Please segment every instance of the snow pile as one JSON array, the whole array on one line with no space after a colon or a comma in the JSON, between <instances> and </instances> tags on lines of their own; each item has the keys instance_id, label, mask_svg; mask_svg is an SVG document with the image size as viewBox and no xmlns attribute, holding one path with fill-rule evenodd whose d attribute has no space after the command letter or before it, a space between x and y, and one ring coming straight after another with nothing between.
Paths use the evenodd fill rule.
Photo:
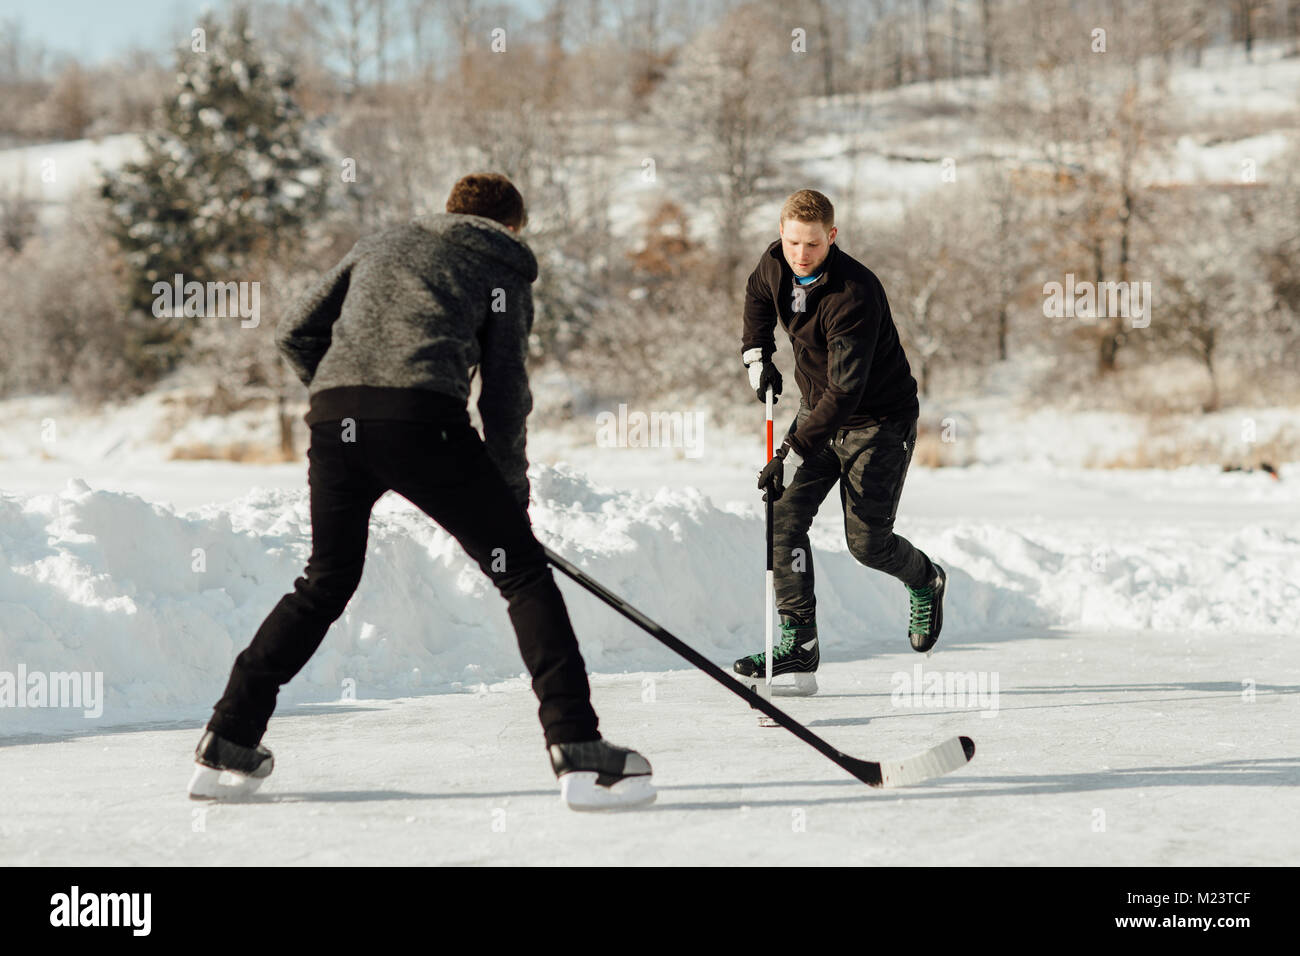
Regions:
<instances>
[{"instance_id":1,"label":"snow pile","mask_svg":"<svg viewBox=\"0 0 1300 956\"><path fill-rule=\"evenodd\" d=\"M0 672L103 672L103 723L202 718L219 695L234 657L302 571L311 546L307 492L258 489L242 498L180 514L131 494L93 490L78 480L56 495L0 496ZM1291 631L1300 595L1300 536L1253 524L1209 541L1174 530L1160 538L1113 539L1104 546L1040 527L1028 532L987 524L961 524L941 530L901 529L948 567L950 578L944 637L952 642L1010 628L1054 626ZM600 487L570 467L535 467L533 524L542 540L716 661L726 662L761 645L762 519L756 508L718 507L696 490L662 490L652 495ZM337 701L351 687L359 699L478 687L523 672L504 603L451 537L403 500L390 494L375 508L364 576L357 594L307 667L281 695L284 701ZM828 660L854 659L905 648L906 595L894 580L863 570L845 550L842 538L814 528L819 614ZM558 574L591 671L660 670L683 666L675 655ZM0 708L0 734L87 727L81 712L64 709Z\"/></svg>"},{"instance_id":2,"label":"snow pile","mask_svg":"<svg viewBox=\"0 0 1300 956\"><path fill-rule=\"evenodd\" d=\"M1049 533L1023 533L1002 527L965 525L941 533L936 541L926 543L937 558L962 571L980 585L965 595L967 619L985 616L989 626L994 625L1008 593L1015 593L1031 601L1039 616L1026 622L1090 629L1150 629L1164 631L1246 631L1291 634L1300 604L1300 537L1260 525L1250 525L1209 545L1174 531L1156 538L1119 539L1107 535L1106 542L1069 540ZM954 589L953 603L964 598Z\"/></svg>"}]
</instances>

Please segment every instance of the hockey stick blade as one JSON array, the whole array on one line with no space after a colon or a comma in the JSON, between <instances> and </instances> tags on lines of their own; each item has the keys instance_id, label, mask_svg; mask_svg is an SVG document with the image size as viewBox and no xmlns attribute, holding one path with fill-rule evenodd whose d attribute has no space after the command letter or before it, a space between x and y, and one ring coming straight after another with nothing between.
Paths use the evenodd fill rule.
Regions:
<instances>
[{"instance_id":1,"label":"hockey stick blade","mask_svg":"<svg viewBox=\"0 0 1300 956\"><path fill-rule=\"evenodd\" d=\"M974 756L975 746L970 737L956 737L907 760L881 762L861 760L842 753L782 710L724 671L715 664L549 548L544 548L548 561L568 577L691 663L855 777L870 786L890 788L906 786L944 775L966 764Z\"/></svg>"},{"instance_id":2,"label":"hockey stick blade","mask_svg":"<svg viewBox=\"0 0 1300 956\"><path fill-rule=\"evenodd\" d=\"M891 761L882 761L878 764L882 787L891 789L913 785L945 775L963 766L973 758L976 746L970 737L961 736L952 738L922 753L905 760Z\"/></svg>"}]
</instances>

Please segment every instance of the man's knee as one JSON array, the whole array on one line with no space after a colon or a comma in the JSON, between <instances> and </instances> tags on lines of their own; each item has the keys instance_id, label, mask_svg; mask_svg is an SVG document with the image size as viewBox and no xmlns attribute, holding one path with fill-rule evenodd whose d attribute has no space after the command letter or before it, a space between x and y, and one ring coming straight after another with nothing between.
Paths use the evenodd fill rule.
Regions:
<instances>
[{"instance_id":1,"label":"man's knee","mask_svg":"<svg viewBox=\"0 0 1300 956\"><path fill-rule=\"evenodd\" d=\"M806 535L811 527L815 513L791 504L783 508L786 503L784 498L775 505L773 520L773 535L776 542L792 542L800 540Z\"/></svg>"},{"instance_id":2,"label":"man's knee","mask_svg":"<svg viewBox=\"0 0 1300 956\"><path fill-rule=\"evenodd\" d=\"M480 566L505 598L509 599L515 595L553 584L553 577L543 550L540 544L535 543L514 549L496 548L489 552L480 562Z\"/></svg>"},{"instance_id":3,"label":"man's knee","mask_svg":"<svg viewBox=\"0 0 1300 956\"><path fill-rule=\"evenodd\" d=\"M299 597L309 602L315 611L335 619L340 616L359 585L364 565L358 563L343 568L319 569L308 566L306 574L295 582L295 589Z\"/></svg>"},{"instance_id":4,"label":"man's knee","mask_svg":"<svg viewBox=\"0 0 1300 956\"><path fill-rule=\"evenodd\" d=\"M898 542L893 530L893 524L863 528L848 535L849 549L858 562L874 569L886 568L890 565L897 550Z\"/></svg>"}]
</instances>

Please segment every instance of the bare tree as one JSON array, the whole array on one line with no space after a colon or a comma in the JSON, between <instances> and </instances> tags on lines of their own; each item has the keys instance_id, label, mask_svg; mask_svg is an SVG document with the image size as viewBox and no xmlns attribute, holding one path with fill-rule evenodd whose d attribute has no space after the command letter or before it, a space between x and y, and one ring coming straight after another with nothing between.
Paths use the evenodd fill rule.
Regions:
<instances>
[{"instance_id":1,"label":"bare tree","mask_svg":"<svg viewBox=\"0 0 1300 956\"><path fill-rule=\"evenodd\" d=\"M986 306L988 284L978 255L985 232L971 192L951 184L929 194L909 206L900 222L878 231L865 258L882 280L892 313L923 396L931 392L936 367L947 360L973 367L993 357L987 326L992 316Z\"/></svg>"},{"instance_id":2,"label":"bare tree","mask_svg":"<svg viewBox=\"0 0 1300 956\"><path fill-rule=\"evenodd\" d=\"M1242 43L1247 60L1251 59L1261 14L1268 7L1268 0L1230 0L1230 19L1233 38Z\"/></svg>"},{"instance_id":3,"label":"bare tree","mask_svg":"<svg viewBox=\"0 0 1300 956\"><path fill-rule=\"evenodd\" d=\"M832 41L832 27L830 15L825 0L813 0L813 5L816 15L816 24L822 72L822 91L824 96L831 96L835 93L834 74L834 45Z\"/></svg>"},{"instance_id":4,"label":"bare tree","mask_svg":"<svg viewBox=\"0 0 1300 956\"><path fill-rule=\"evenodd\" d=\"M1081 15L1066 2L1049 1L1022 5L1014 14L1023 17L1026 29L1018 35L1012 58L1033 64L1034 70L1018 82L1001 84L999 107L992 114L994 126L1001 134L1034 143L1054 174L1057 259L1064 272L1082 265L1088 280L1099 284L1113 278L1129 283L1134 253L1134 226L1143 213L1141 164L1165 139L1163 118L1167 102L1167 68L1150 55L1160 49L1148 12L1141 5L1119 6L1102 16L1100 10ZM1121 316L1094 325L1097 370L1102 375L1115 370L1117 355L1128 339Z\"/></svg>"},{"instance_id":5,"label":"bare tree","mask_svg":"<svg viewBox=\"0 0 1300 956\"><path fill-rule=\"evenodd\" d=\"M733 10L714 29L704 33L686 47L657 104L659 116L687 148L677 150L678 161L692 170L693 202L713 197L719 249L719 274L729 284L747 247L746 223L761 197L759 182L772 166L773 154L783 135L791 135L791 117L782 105L786 97L786 75L792 59L788 33L766 6L746 5Z\"/></svg>"},{"instance_id":6,"label":"bare tree","mask_svg":"<svg viewBox=\"0 0 1300 956\"><path fill-rule=\"evenodd\" d=\"M478 11L475 0L438 0L441 16L446 24L453 43L459 71L462 77L466 76L470 68L470 58L474 45L473 39L478 23Z\"/></svg>"},{"instance_id":7,"label":"bare tree","mask_svg":"<svg viewBox=\"0 0 1300 956\"><path fill-rule=\"evenodd\" d=\"M427 85L432 79L432 59L430 45L431 22L435 14L435 0L405 0L405 7L404 11L408 34L411 40L411 73Z\"/></svg>"},{"instance_id":8,"label":"bare tree","mask_svg":"<svg viewBox=\"0 0 1300 956\"><path fill-rule=\"evenodd\" d=\"M16 183L5 183L0 186L0 247L15 253L20 252L26 243L37 234L39 202L30 194L25 175L21 175Z\"/></svg>"},{"instance_id":9,"label":"bare tree","mask_svg":"<svg viewBox=\"0 0 1300 956\"><path fill-rule=\"evenodd\" d=\"M976 215L987 224L988 232L982 240L977 240L971 254L979 271L987 277L985 282L987 314L983 318L991 325L996 359L1004 361L1010 357L1011 318L1017 302L1023 297L1031 277L1042 270L1045 253L1051 244L1044 232L1044 204L1035 200L1031 189L1026 189L1019 170L1008 161L1004 161L995 168L985 171L977 180Z\"/></svg>"},{"instance_id":10,"label":"bare tree","mask_svg":"<svg viewBox=\"0 0 1300 956\"><path fill-rule=\"evenodd\" d=\"M351 98L361 89L365 70L377 53L374 37L374 0L306 0L327 46L341 57L346 66L346 80L345 97Z\"/></svg>"},{"instance_id":11,"label":"bare tree","mask_svg":"<svg viewBox=\"0 0 1300 956\"><path fill-rule=\"evenodd\" d=\"M983 68L984 75L991 76L994 71L994 60L993 29L994 16L993 12L994 0L980 0L980 16Z\"/></svg>"},{"instance_id":12,"label":"bare tree","mask_svg":"<svg viewBox=\"0 0 1300 956\"><path fill-rule=\"evenodd\" d=\"M1241 185L1225 187L1184 187L1171 191L1162 204L1149 255L1158 278L1152 304L1150 332L1153 344L1164 352L1190 354L1206 368L1210 388L1201 409L1208 412L1221 407L1221 366L1224 359L1255 361L1270 354L1277 343L1273 291L1265 274L1261 257L1252 243L1242 241L1242 227L1250 228L1255 215L1257 186Z\"/></svg>"},{"instance_id":13,"label":"bare tree","mask_svg":"<svg viewBox=\"0 0 1300 956\"><path fill-rule=\"evenodd\" d=\"M391 32L389 0L371 0L374 11L374 44L377 69L377 79L380 85L386 85L388 81L388 61Z\"/></svg>"},{"instance_id":14,"label":"bare tree","mask_svg":"<svg viewBox=\"0 0 1300 956\"><path fill-rule=\"evenodd\" d=\"M67 391L78 398L94 402L142 392L148 381L137 376L130 356L131 318L104 319L124 302L124 267L114 244L104 242L105 228L98 207L77 203L57 234L34 238L13 256L0 255L0 286L4 291L5 308L0 311L0 395L20 390L40 392ZM67 263L76 263L77 282L67 281Z\"/></svg>"}]
</instances>

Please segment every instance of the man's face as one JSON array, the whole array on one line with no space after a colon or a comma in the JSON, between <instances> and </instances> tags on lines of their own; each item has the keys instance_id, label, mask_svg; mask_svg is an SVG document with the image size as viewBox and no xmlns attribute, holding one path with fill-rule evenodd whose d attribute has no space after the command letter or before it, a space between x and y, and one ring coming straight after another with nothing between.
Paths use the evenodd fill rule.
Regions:
<instances>
[{"instance_id":1,"label":"man's face","mask_svg":"<svg viewBox=\"0 0 1300 956\"><path fill-rule=\"evenodd\" d=\"M805 277L816 273L821 267L837 234L837 227L832 226L828 232L821 222L804 222L794 219L786 219L779 225L784 257L796 276Z\"/></svg>"}]
</instances>

